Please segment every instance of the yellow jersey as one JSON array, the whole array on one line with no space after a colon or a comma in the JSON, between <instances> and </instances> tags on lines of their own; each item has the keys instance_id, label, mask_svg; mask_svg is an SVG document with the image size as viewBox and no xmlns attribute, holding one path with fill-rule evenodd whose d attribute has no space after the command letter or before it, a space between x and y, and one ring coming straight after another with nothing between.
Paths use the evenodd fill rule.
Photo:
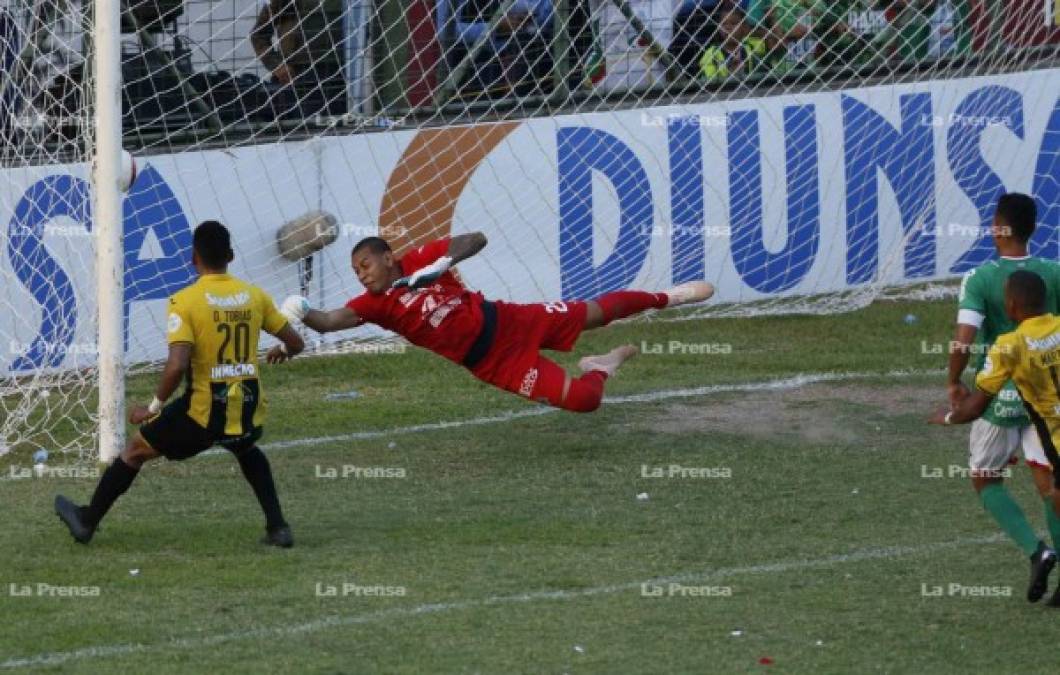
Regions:
<instances>
[{"instance_id":1,"label":"yellow jersey","mask_svg":"<svg viewBox=\"0 0 1060 675\"><path fill-rule=\"evenodd\" d=\"M259 381L257 356L260 330L276 335L288 321L277 309L271 297L260 289L228 274L206 274L170 298L167 325L168 344L189 343L192 349L185 390L181 399L190 418L217 436L237 436L249 433L264 423L265 401Z\"/></svg>"},{"instance_id":2,"label":"yellow jersey","mask_svg":"<svg viewBox=\"0 0 1060 675\"><path fill-rule=\"evenodd\" d=\"M1060 443L1060 318L1049 313L1022 321L1014 331L1000 335L990 350L981 370L976 377L976 386L990 396L997 396L1009 378L1015 383L1044 444L1051 438L1054 450Z\"/></svg>"},{"instance_id":3,"label":"yellow jersey","mask_svg":"<svg viewBox=\"0 0 1060 675\"><path fill-rule=\"evenodd\" d=\"M710 80L717 80L730 77L729 63L732 55L726 53L720 45L706 48L699 60L700 71L703 76ZM742 41L740 47L743 51L741 56L746 65L744 73L757 73L762 69L766 61L767 49L765 41L758 38L749 37Z\"/></svg>"}]
</instances>

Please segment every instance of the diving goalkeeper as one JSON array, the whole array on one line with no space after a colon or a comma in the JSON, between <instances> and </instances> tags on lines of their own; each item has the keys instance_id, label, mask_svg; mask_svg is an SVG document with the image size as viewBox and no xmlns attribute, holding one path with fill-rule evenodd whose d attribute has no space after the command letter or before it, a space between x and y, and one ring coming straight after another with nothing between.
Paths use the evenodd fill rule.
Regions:
<instances>
[{"instance_id":1,"label":"diving goalkeeper","mask_svg":"<svg viewBox=\"0 0 1060 675\"><path fill-rule=\"evenodd\" d=\"M281 312L320 333L342 331L369 322L396 333L413 343L467 368L476 378L512 393L568 411L590 412L600 407L605 380L638 350L632 345L620 346L606 354L583 357L578 364L584 374L572 378L556 363L541 355L539 350L571 351L583 330L594 329L650 309L660 309L706 300L715 293L712 285L704 281L687 282L661 293L626 290L607 293L594 300L524 304L486 300L481 293L467 289L450 268L482 250L488 241L478 232L432 241L398 258L385 240L377 237L364 238L352 250L352 267L366 291L338 309L327 311L312 310L304 296L290 296L282 303Z\"/></svg>"}]
</instances>

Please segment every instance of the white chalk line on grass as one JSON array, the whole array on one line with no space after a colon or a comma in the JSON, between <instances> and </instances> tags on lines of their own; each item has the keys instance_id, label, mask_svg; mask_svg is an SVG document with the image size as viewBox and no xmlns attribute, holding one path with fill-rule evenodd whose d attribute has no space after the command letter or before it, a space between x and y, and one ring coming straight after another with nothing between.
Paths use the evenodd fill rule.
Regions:
<instances>
[{"instance_id":1,"label":"white chalk line on grass","mask_svg":"<svg viewBox=\"0 0 1060 675\"><path fill-rule=\"evenodd\" d=\"M604 397L603 405L618 405L634 403L649 403L675 399L706 396L715 394L787 390L815 384L863 379L908 377L940 373L943 371L919 370L895 370L883 373L861 372L833 372L801 374L781 379L737 384L706 385L698 387L655 391L629 395ZM277 450L331 443L370 439L465 427L495 424L561 412L558 408L542 406L504 412L496 415L421 424L394 428L306 438L260 444L263 450Z\"/></svg>"},{"instance_id":2,"label":"white chalk line on grass","mask_svg":"<svg viewBox=\"0 0 1060 675\"><path fill-rule=\"evenodd\" d=\"M14 669L57 665L82 660L122 656L167 650L196 649L215 646L238 641L266 638L282 638L313 633L334 628L384 622L389 620L484 608L500 605L555 600L572 600L639 589L646 584L659 584L714 581L744 575L774 574L875 560L883 560L935 553L966 546L998 543L1004 539L1001 534L920 545L861 549L849 553L808 560L800 559L718 569L574 590L533 591L517 594L459 601L423 604L407 607L398 607L366 613L341 616L329 616L300 623L256 628L204 636L181 637L158 643L128 643L92 646L69 651L45 653L24 657L12 657L0 663L0 669Z\"/></svg>"},{"instance_id":3,"label":"white chalk line on grass","mask_svg":"<svg viewBox=\"0 0 1060 675\"><path fill-rule=\"evenodd\" d=\"M603 405L621 405L635 403L650 403L668 400L732 393L791 390L815 384L881 378L897 378L936 374L943 371L909 369L884 372L828 372L800 374L781 379L735 384L706 385L698 387L664 390L604 398ZM407 426L272 442L258 445L265 451L280 450L334 443L373 439L451 429L504 423L516 420L562 412L558 409L543 405L507 411L494 415L419 424ZM229 454L227 450L216 448L202 453L198 456L216 456ZM0 482L19 480L10 476L0 475ZM84 464L72 464L54 468L73 468Z\"/></svg>"}]
</instances>

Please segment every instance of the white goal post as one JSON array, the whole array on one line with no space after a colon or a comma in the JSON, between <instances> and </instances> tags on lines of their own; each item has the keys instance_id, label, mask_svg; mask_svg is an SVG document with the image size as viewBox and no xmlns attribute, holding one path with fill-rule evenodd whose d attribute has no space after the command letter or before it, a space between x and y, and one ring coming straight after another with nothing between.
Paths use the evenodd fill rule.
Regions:
<instances>
[{"instance_id":1,"label":"white goal post","mask_svg":"<svg viewBox=\"0 0 1060 675\"><path fill-rule=\"evenodd\" d=\"M109 463L122 451L125 439L125 378L123 337L124 257L123 251L121 155L122 151L121 54L120 20L122 0L95 0L95 74L94 117L95 127L92 184L94 225L97 229L96 254L99 401L98 408L98 452L100 461Z\"/></svg>"},{"instance_id":2,"label":"white goal post","mask_svg":"<svg viewBox=\"0 0 1060 675\"><path fill-rule=\"evenodd\" d=\"M234 234L234 271L277 298L300 293L320 307L337 308L362 289L349 268L349 249L363 236L384 236L399 253L431 239L479 229L490 239L488 248L459 267L462 278L491 297L523 302L584 298L625 286L655 290L703 277L719 289L708 306L647 320L847 311L914 285L950 283L992 254L988 230L994 202L1004 190L1034 194L1040 209L1034 253L1060 259L1060 0L1024 0L914 0L887 8L872 0L786 2L791 12L768 12L769 0L0 0L0 453L28 457L40 448L92 460L113 458L124 442L126 390L143 391L149 373L165 358L166 298L193 281L190 233L201 220L220 219ZM310 354L357 351L390 335L360 328L325 340L309 333ZM136 181L124 192L123 149L136 157Z\"/></svg>"}]
</instances>

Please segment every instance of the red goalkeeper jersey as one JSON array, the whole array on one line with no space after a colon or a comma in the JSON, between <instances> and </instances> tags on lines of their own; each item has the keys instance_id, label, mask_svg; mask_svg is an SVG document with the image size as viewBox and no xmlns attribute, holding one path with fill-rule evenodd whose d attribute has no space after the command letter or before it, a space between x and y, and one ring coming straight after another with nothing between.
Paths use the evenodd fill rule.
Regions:
<instances>
[{"instance_id":1,"label":"red goalkeeper jersey","mask_svg":"<svg viewBox=\"0 0 1060 675\"><path fill-rule=\"evenodd\" d=\"M460 363L481 331L484 321L481 306L483 299L482 293L469 291L451 271L447 271L431 285L417 290L405 288L391 289L377 295L363 293L349 301L346 306L355 312L363 320L399 334L413 344L430 350L456 363ZM405 277L447 255L449 248L449 239L445 238L428 243L406 254L397 261Z\"/></svg>"}]
</instances>

